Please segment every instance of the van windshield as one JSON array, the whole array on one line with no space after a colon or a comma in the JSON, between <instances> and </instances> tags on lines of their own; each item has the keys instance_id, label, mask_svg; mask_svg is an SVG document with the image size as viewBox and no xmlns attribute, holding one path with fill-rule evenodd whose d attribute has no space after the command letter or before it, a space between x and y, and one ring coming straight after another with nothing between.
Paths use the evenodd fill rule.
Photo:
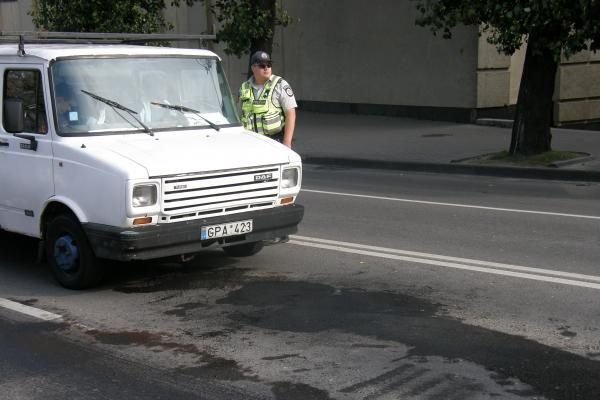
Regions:
<instances>
[{"instance_id":1,"label":"van windshield","mask_svg":"<svg viewBox=\"0 0 600 400\"><path fill-rule=\"evenodd\" d=\"M55 124L59 135L97 135L101 134L186 129L216 129L223 127L240 125L235 104L220 63L217 59L193 57L147 57L92 58L77 58L59 59L51 67Z\"/></svg>"}]
</instances>

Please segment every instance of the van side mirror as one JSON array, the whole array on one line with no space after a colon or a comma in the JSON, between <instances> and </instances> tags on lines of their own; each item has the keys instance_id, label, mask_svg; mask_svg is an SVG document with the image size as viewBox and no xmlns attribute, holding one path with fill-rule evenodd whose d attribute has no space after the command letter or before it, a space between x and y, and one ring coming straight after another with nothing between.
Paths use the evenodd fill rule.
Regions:
<instances>
[{"instance_id":1,"label":"van side mirror","mask_svg":"<svg viewBox=\"0 0 600 400\"><path fill-rule=\"evenodd\" d=\"M4 126L7 132L14 133L18 133L23 132L24 128L24 113L23 102L21 99L13 98L4 99L4 106L3 110L4 120Z\"/></svg>"}]
</instances>

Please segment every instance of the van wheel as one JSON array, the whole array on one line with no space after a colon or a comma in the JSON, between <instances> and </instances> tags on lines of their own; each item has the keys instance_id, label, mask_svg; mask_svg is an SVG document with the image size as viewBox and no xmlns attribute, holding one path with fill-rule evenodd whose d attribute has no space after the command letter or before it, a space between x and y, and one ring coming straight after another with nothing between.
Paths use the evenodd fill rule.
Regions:
<instances>
[{"instance_id":1,"label":"van wheel","mask_svg":"<svg viewBox=\"0 0 600 400\"><path fill-rule=\"evenodd\" d=\"M263 242L252 242L248 243L223 247L223 251L230 257L245 257L254 255L258 253L264 247Z\"/></svg>"},{"instance_id":2,"label":"van wheel","mask_svg":"<svg viewBox=\"0 0 600 400\"><path fill-rule=\"evenodd\" d=\"M49 223L46 233L46 254L48 262L57 281L63 286L70 289L83 289L99 284L103 277L103 272L89 244L86 236L78 221L70 215L59 215Z\"/></svg>"}]
</instances>

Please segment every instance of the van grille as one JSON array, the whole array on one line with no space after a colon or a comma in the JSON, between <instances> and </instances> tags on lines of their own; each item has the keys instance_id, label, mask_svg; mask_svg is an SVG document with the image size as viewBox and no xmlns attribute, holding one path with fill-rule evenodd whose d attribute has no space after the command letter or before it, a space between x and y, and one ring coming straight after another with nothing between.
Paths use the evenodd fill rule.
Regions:
<instances>
[{"instance_id":1,"label":"van grille","mask_svg":"<svg viewBox=\"0 0 600 400\"><path fill-rule=\"evenodd\" d=\"M163 178L162 183L162 222L177 221L209 216L242 212L252 209L273 207L277 200L279 191L280 167L264 167L249 169Z\"/></svg>"}]
</instances>

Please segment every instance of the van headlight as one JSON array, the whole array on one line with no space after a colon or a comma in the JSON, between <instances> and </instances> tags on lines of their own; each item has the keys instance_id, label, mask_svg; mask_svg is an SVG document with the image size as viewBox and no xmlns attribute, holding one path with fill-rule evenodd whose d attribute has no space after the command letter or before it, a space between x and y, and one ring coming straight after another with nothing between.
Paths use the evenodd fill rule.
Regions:
<instances>
[{"instance_id":1,"label":"van headlight","mask_svg":"<svg viewBox=\"0 0 600 400\"><path fill-rule=\"evenodd\" d=\"M138 185L134 186L132 196L132 205L134 208L154 206L157 202L157 189L156 185L151 185L145 184L143 185Z\"/></svg>"},{"instance_id":2,"label":"van headlight","mask_svg":"<svg viewBox=\"0 0 600 400\"><path fill-rule=\"evenodd\" d=\"M294 167L295 168L290 168L284 169L282 174L281 181L281 188L283 189L287 189L292 188L298 185L299 169Z\"/></svg>"}]
</instances>

